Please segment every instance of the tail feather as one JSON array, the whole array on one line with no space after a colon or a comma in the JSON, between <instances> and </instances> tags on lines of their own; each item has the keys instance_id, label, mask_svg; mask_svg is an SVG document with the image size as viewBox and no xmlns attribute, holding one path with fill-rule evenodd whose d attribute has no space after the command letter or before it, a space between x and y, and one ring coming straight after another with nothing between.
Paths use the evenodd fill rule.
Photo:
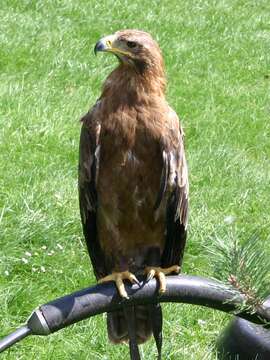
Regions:
<instances>
[{"instance_id":1,"label":"tail feather","mask_svg":"<svg viewBox=\"0 0 270 360\"><path fill-rule=\"evenodd\" d=\"M109 339L112 343L117 344L124 342L128 342L129 338L128 337L128 331L126 321L125 319L123 310L118 310L113 312L107 313L107 330Z\"/></svg>"},{"instance_id":2,"label":"tail feather","mask_svg":"<svg viewBox=\"0 0 270 360\"><path fill-rule=\"evenodd\" d=\"M111 342L116 344L129 341L127 321L126 321L123 310L116 310L118 311L111 312L107 314L107 325L108 337ZM153 330L152 326L151 313L149 310L149 306L145 305L138 305L135 307L136 337L137 343L139 344L143 343L149 339L152 334Z\"/></svg>"}]
</instances>

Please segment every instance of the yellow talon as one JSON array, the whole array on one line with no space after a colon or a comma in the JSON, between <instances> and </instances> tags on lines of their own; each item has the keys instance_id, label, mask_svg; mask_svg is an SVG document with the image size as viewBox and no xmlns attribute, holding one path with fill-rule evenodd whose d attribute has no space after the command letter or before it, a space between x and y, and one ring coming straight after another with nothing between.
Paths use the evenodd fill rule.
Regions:
<instances>
[{"instance_id":1,"label":"yellow talon","mask_svg":"<svg viewBox=\"0 0 270 360\"><path fill-rule=\"evenodd\" d=\"M164 293L166 290L166 279L165 275L166 275L170 274L174 272L178 274L178 272L179 274L181 269L179 265L174 265L168 268L154 267L147 267L145 268L145 272L147 276L147 281L149 281L155 277L158 279L160 285L159 292L160 293Z\"/></svg>"},{"instance_id":2,"label":"yellow talon","mask_svg":"<svg viewBox=\"0 0 270 360\"><path fill-rule=\"evenodd\" d=\"M116 286L120 296L127 299L129 298L125 289L124 283L123 280L129 280L132 284L137 283L135 284L139 284L139 282L135 275L129 272L129 271L126 271L122 272L115 272L100 279L98 281L99 284L106 282L112 281L115 282Z\"/></svg>"}]
</instances>

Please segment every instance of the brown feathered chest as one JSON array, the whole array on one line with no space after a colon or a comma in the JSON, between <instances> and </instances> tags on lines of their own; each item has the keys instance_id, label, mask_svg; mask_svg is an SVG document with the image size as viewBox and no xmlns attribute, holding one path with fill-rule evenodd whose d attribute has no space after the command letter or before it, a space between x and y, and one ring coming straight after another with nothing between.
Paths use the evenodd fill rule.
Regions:
<instances>
[{"instance_id":1,"label":"brown feathered chest","mask_svg":"<svg viewBox=\"0 0 270 360\"><path fill-rule=\"evenodd\" d=\"M148 250L154 247L163 249L165 238L165 211L159 211L159 215L153 211L160 185L160 177L162 170L162 154L160 146L160 140L164 132L164 127L160 118L160 114L155 107L143 107L121 106L115 111L108 114L102 111L108 107L105 100L97 118L102 119L99 140L99 151L97 183L98 206L97 211L97 224L99 240L106 257L112 259L114 270L121 271L127 268L137 273L145 266Z\"/></svg>"}]
</instances>

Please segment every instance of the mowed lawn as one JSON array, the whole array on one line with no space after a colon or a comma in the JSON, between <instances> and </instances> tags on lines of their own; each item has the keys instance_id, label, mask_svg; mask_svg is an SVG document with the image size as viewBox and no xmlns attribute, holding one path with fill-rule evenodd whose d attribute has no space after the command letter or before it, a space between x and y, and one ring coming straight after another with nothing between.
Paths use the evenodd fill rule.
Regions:
<instances>
[{"instance_id":1,"label":"mowed lawn","mask_svg":"<svg viewBox=\"0 0 270 360\"><path fill-rule=\"evenodd\" d=\"M261 241L262 248L270 249L267 239L270 220L270 87L270 0L250 1L231 0L101 1L48 1L7 0L1 2L0 11L0 277L0 337L4 336L24 322L34 308L52 299L95 283L81 231L77 194L77 167L80 126L79 120L99 96L102 82L118 62L113 57L102 55L94 58L93 49L96 41L102 36L124 28L139 28L150 32L158 40L164 55L168 81L167 98L181 118L186 133L186 147L190 177L190 207L189 238L184 261L183 272L196 275L215 276L207 249L219 233L226 240L226 233L232 230L237 234L264 228L265 237ZM72 326L48 337L30 337L3 354L0 359L90 359L128 359L128 346L111 346L107 340L105 317L101 315ZM215 340L231 316L206 309L187 305L168 304L164 306L164 359L216 359ZM141 348L143 360L155 359L156 349L151 340Z\"/></svg>"}]
</instances>

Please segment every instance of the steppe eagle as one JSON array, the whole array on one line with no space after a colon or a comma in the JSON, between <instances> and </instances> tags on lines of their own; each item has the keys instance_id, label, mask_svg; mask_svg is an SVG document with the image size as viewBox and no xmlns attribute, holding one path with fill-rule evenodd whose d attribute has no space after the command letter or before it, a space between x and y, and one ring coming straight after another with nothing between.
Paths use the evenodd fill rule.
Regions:
<instances>
[{"instance_id":1,"label":"steppe eagle","mask_svg":"<svg viewBox=\"0 0 270 360\"><path fill-rule=\"evenodd\" d=\"M160 285L160 293L166 291L166 274L180 271L186 240L186 233L188 210L188 177L183 140L183 131L177 115L164 98L166 85L163 60L159 46L148 33L137 30L124 30L98 40L94 51L112 53L119 59L119 65L106 79L100 97L92 108L82 119L79 161L79 194L80 208L83 230L96 278L99 282L114 281L122 298L127 296L123 280L138 282L137 277L145 273L147 281L156 276ZM161 309L157 306L145 305L135 307L134 311L136 342L141 343L146 341L154 330L154 316L161 317ZM107 325L109 338L114 344L129 340L128 326L123 309L107 315Z\"/></svg>"}]
</instances>

